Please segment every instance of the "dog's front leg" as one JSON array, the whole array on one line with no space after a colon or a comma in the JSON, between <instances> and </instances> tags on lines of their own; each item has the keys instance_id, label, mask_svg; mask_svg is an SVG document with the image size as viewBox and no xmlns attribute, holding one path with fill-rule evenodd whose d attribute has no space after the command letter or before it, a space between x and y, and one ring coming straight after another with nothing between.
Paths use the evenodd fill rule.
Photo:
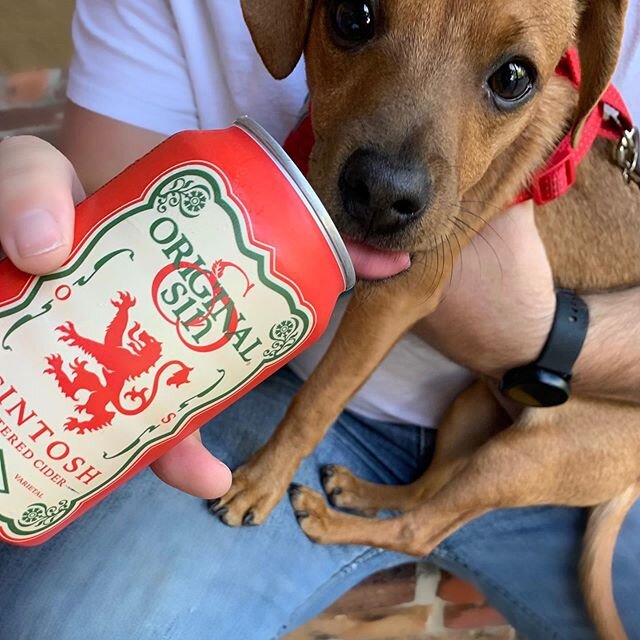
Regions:
<instances>
[{"instance_id":1,"label":"dog's front leg","mask_svg":"<svg viewBox=\"0 0 640 640\"><path fill-rule=\"evenodd\" d=\"M407 290L412 278L408 273L395 280L376 285L358 284L334 340L319 365L293 400L284 418L267 444L257 451L248 462L234 471L232 489L214 505L211 511L227 524L234 526L261 524L284 495L302 459L311 453L338 416L350 398L366 380L399 338L425 311L425 305L435 307L438 299L435 295L419 309Z\"/></svg>"}]
</instances>

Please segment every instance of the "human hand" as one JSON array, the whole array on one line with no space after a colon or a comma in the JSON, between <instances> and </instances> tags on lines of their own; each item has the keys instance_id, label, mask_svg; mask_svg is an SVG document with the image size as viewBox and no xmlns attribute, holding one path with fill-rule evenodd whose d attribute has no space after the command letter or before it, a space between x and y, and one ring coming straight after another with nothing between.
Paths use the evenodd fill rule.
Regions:
<instances>
[{"instance_id":1,"label":"human hand","mask_svg":"<svg viewBox=\"0 0 640 640\"><path fill-rule=\"evenodd\" d=\"M0 245L11 261L21 270L35 274L44 274L56 269L65 261L72 247L74 220L74 205L85 197L84 191L70 162L56 149L42 140L28 135L4 139L0 143ZM225 494L231 484L231 473L225 465L212 456L202 443L198 433L193 433L152 465L153 470L165 482L189 494L205 498L214 498Z\"/></svg>"},{"instance_id":2,"label":"human hand","mask_svg":"<svg viewBox=\"0 0 640 640\"><path fill-rule=\"evenodd\" d=\"M477 372L494 377L501 377L508 369L531 362L539 356L549 333L555 312L555 292L551 270L542 241L535 225L533 204L529 202L512 208L494 218L464 249L455 267L450 287L437 310L414 327L414 332L454 361ZM468 224L480 229L480 220L469 218Z\"/></svg>"}]
</instances>

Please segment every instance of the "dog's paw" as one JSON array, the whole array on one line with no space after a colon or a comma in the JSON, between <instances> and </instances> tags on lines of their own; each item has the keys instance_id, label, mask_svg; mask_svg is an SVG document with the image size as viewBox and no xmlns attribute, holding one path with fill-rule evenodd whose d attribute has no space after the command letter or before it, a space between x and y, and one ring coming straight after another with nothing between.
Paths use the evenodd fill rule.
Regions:
<instances>
[{"instance_id":1,"label":"dog's paw","mask_svg":"<svg viewBox=\"0 0 640 640\"><path fill-rule=\"evenodd\" d=\"M321 469L321 479L324 490L331 505L335 507L352 511L364 516L371 517L375 516L378 511L374 503L374 497L371 493L370 484L353 475L348 468L338 465L327 465Z\"/></svg>"},{"instance_id":2,"label":"dog's paw","mask_svg":"<svg viewBox=\"0 0 640 640\"><path fill-rule=\"evenodd\" d=\"M331 523L335 513L330 510L323 498L320 494L307 488L293 483L289 488L289 496L297 521L303 531L312 542L319 543L327 543L331 542L329 535L331 528Z\"/></svg>"},{"instance_id":3,"label":"dog's paw","mask_svg":"<svg viewBox=\"0 0 640 640\"><path fill-rule=\"evenodd\" d=\"M263 524L283 496L286 488L286 483L283 488L280 481L276 481L265 474L261 474L257 466L249 463L240 467L233 472L233 479L231 488L223 497L209 503L209 511L226 525L234 527L247 526L257 526Z\"/></svg>"}]
</instances>

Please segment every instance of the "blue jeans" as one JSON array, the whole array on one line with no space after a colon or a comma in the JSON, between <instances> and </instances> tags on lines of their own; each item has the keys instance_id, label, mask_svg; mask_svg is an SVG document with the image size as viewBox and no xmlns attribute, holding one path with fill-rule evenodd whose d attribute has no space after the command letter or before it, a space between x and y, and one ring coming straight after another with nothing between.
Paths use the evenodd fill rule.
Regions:
<instances>
[{"instance_id":1,"label":"blue jeans","mask_svg":"<svg viewBox=\"0 0 640 640\"><path fill-rule=\"evenodd\" d=\"M317 614L369 574L410 560L406 556L365 547L313 545L299 530L287 499L283 500L262 528L229 529L209 514L204 502L167 487L146 470L43 546L32 548L0 546L0 638L6 640L269 640L280 637ZM533 508L496 511L468 525L445 541L427 560L475 583L528 640L572 639L589 640L596 637L585 615L576 577L580 543L586 519L584 510L560 508ZM295 480L320 490L318 469L329 462L347 465L359 475L378 482L408 483L423 471L433 447L434 432L414 427L372 422L344 413L310 458L304 461ZM301 383L289 370L278 373L203 429L204 442L233 468L266 440ZM640 541L640 509L636 508L628 519L619 543L615 566L617 598L630 638L640 639Z\"/></svg>"}]
</instances>

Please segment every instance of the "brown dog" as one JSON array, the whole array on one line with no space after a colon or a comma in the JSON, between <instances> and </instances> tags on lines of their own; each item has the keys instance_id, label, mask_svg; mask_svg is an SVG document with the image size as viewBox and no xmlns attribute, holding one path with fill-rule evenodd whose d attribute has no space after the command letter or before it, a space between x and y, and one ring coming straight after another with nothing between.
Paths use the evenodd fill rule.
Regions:
<instances>
[{"instance_id":1,"label":"brown dog","mask_svg":"<svg viewBox=\"0 0 640 640\"><path fill-rule=\"evenodd\" d=\"M517 3L452 0L376 0L363 4L329 0L242 0L245 16L260 54L274 77L287 76L305 51L316 140L309 177L343 233L381 248L407 251L413 258L409 271L378 284L359 283L328 354L294 400L270 442L235 472L233 488L216 507L225 507L224 521L231 525L260 524L284 494L302 458L310 453L345 405L403 333L436 308L448 282L453 263L468 238L456 225L454 213L463 202L482 203L482 220L509 205L571 125L576 124L576 136L613 74L621 41L626 5L625 0L529 0ZM606 640L625 638L613 601L610 573L615 537L626 512L640 492L640 409L623 403L578 397L555 409L530 409L508 418L487 382L477 381L454 402L440 427L435 459L423 478L406 487L372 486L352 476L346 469L334 468L324 475L325 489L336 505L372 514L388 507L403 512L398 518L375 520L333 511L318 494L302 488L292 491L292 502L306 535L319 542L366 544L423 556L460 526L495 508L551 504L596 507L591 518L585 550L584 590L598 630ZM535 216L559 286L586 292L640 284L640 235L631 233L640 213L640 190L624 184L605 144L599 142L581 167L578 183L568 196L545 207ZM363 197L344 191L344 173L357 157L369 172L381 171L378 150L384 150L388 171L411 185L413 197L363 213ZM350 35L340 31L335 12L367 3L376 16L369 33ZM564 52L576 43L585 73L579 96L554 70ZM511 60L528 86L524 95L511 99L519 87L505 87L493 74ZM383 201L386 194L370 193L366 196Z\"/></svg>"}]
</instances>

